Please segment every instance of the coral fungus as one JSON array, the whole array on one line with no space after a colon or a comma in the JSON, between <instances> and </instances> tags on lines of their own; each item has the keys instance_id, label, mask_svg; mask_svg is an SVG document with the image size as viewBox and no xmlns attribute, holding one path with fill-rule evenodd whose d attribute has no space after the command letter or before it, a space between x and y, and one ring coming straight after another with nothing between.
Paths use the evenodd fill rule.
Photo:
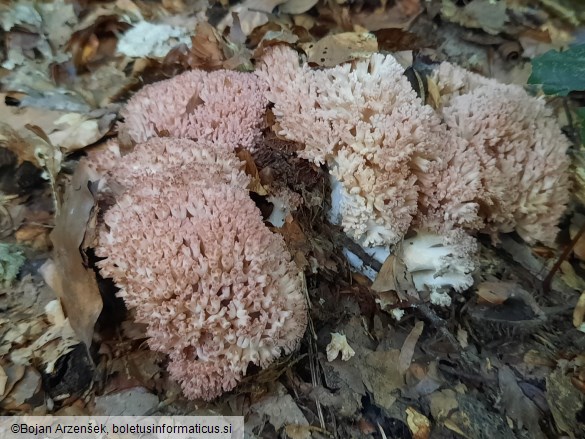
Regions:
<instances>
[{"instance_id":1,"label":"coral fungus","mask_svg":"<svg viewBox=\"0 0 585 439\"><path fill-rule=\"evenodd\" d=\"M476 196L480 184L478 167L466 142L453 136L430 107L424 106L403 75L403 69L393 57L374 53L369 59L324 70L312 70L305 64L300 65L296 51L279 46L267 52L257 73L268 85L267 97L274 105L278 133L288 139L304 143L306 148L299 155L318 163L328 163L333 180L341 224L350 236L366 246L392 244L399 241L415 220L418 226L447 230L456 225L470 227L478 223Z\"/></svg>"},{"instance_id":2,"label":"coral fungus","mask_svg":"<svg viewBox=\"0 0 585 439\"><path fill-rule=\"evenodd\" d=\"M214 147L232 150L236 147L253 148L260 135L260 127L266 104L264 84L253 74L220 70L208 73L200 70L193 70L164 81L146 86L130 99L121 114L125 117L124 128L135 142L140 143L165 131L172 137L211 141Z\"/></svg>"},{"instance_id":3,"label":"coral fungus","mask_svg":"<svg viewBox=\"0 0 585 439\"><path fill-rule=\"evenodd\" d=\"M306 313L298 271L285 247L283 239L264 226L260 213L244 189L223 183L205 187L190 168L173 179L152 176L141 178L141 184L128 191L105 214L103 228L99 238L98 254L108 258L99 263L103 275L113 278L121 289L121 295L130 307L135 308L137 320L148 324L149 343L152 348L171 354L174 363L190 363L189 367L171 367L172 375L180 381L188 397L211 399L228 390L232 389L251 363L264 367L280 355L281 351L290 352L303 334L306 323ZM198 376L187 372L194 367L200 371ZM198 385L200 380L209 380L209 386Z\"/></svg>"},{"instance_id":4,"label":"coral fungus","mask_svg":"<svg viewBox=\"0 0 585 439\"><path fill-rule=\"evenodd\" d=\"M502 84L443 62L436 75L439 86L443 88L444 104L442 110L446 123L452 131L469 143L481 164L482 191L478 199L485 222L482 230L495 236L499 232L517 231L529 244L538 241L552 245L558 231L557 225L563 213L569 197L569 180L568 175L569 159L566 153L570 143L560 129L543 100L531 97L519 86Z\"/></svg>"}]
</instances>

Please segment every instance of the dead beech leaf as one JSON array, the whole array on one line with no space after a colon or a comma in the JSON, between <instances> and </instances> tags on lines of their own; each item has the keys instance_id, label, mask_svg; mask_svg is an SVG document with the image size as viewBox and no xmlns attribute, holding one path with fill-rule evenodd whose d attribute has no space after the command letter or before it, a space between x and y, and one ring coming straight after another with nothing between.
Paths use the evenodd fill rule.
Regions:
<instances>
[{"instance_id":1,"label":"dead beech leaf","mask_svg":"<svg viewBox=\"0 0 585 439\"><path fill-rule=\"evenodd\" d=\"M64 309L77 336L89 347L92 339L94 326L102 308L102 301L93 271L85 267L80 247L85 235L89 219L95 205L95 200L87 185L91 178L91 172L86 162L81 162L74 173L71 183L66 192L62 210L55 220L55 227L50 236L54 246L53 261L43 266L43 276L62 302Z\"/></svg>"},{"instance_id":2,"label":"dead beech leaf","mask_svg":"<svg viewBox=\"0 0 585 439\"><path fill-rule=\"evenodd\" d=\"M354 25L359 25L371 31L389 28L393 28L408 29L413 22L420 14L424 9L421 5L421 0L399 0L391 2L382 2L380 8L365 8L361 11L353 14L351 18Z\"/></svg>"},{"instance_id":3,"label":"dead beech leaf","mask_svg":"<svg viewBox=\"0 0 585 439\"><path fill-rule=\"evenodd\" d=\"M291 14L295 15L304 13L311 9L311 8L317 4L318 0L287 0L284 4L279 5L279 9L280 13Z\"/></svg>"},{"instance_id":4,"label":"dead beech leaf","mask_svg":"<svg viewBox=\"0 0 585 439\"><path fill-rule=\"evenodd\" d=\"M284 430L287 436L291 439L311 439L312 435L311 434L312 427L308 425L298 425L287 425Z\"/></svg>"},{"instance_id":5,"label":"dead beech leaf","mask_svg":"<svg viewBox=\"0 0 585 439\"><path fill-rule=\"evenodd\" d=\"M427 77L427 96L426 103L435 109L440 109L441 103L440 90L437 83L431 77Z\"/></svg>"},{"instance_id":6,"label":"dead beech leaf","mask_svg":"<svg viewBox=\"0 0 585 439\"><path fill-rule=\"evenodd\" d=\"M378 44L376 38L373 34L365 32L346 32L327 36L317 42L301 44L302 49L307 53L309 63L324 67L333 67L345 62L368 57L373 53L378 51Z\"/></svg>"},{"instance_id":7,"label":"dead beech leaf","mask_svg":"<svg viewBox=\"0 0 585 439\"><path fill-rule=\"evenodd\" d=\"M8 382L8 377L1 364L0 366L0 399L5 394L7 382Z\"/></svg>"},{"instance_id":8,"label":"dead beech leaf","mask_svg":"<svg viewBox=\"0 0 585 439\"><path fill-rule=\"evenodd\" d=\"M379 50L392 52L419 49L426 46L417 35L399 28L388 28L377 30L372 32L376 37L379 46Z\"/></svg>"},{"instance_id":9,"label":"dead beech leaf","mask_svg":"<svg viewBox=\"0 0 585 439\"><path fill-rule=\"evenodd\" d=\"M430 436L431 424L428 418L414 409L413 407L408 407L406 410L407 420L407 424L412 434L413 439L428 439Z\"/></svg>"},{"instance_id":10,"label":"dead beech leaf","mask_svg":"<svg viewBox=\"0 0 585 439\"><path fill-rule=\"evenodd\" d=\"M221 46L221 37L217 32L213 26L206 22L202 22L197 25L195 35L191 39L192 43L190 64L192 68L199 67L215 69L221 68L226 58Z\"/></svg>"},{"instance_id":11,"label":"dead beech leaf","mask_svg":"<svg viewBox=\"0 0 585 439\"><path fill-rule=\"evenodd\" d=\"M526 428L529 432L531 438L538 439L544 439L545 435L540 428L539 423L542 415L535 403L524 394L518 383L514 373L511 368L507 366L502 366L498 372L498 378L501 395L501 399L500 403L508 417L517 422L520 427Z\"/></svg>"},{"instance_id":12,"label":"dead beech leaf","mask_svg":"<svg viewBox=\"0 0 585 439\"><path fill-rule=\"evenodd\" d=\"M396 265L398 261L395 255L390 255L384 262L373 283L371 289L376 292L380 293L397 290L395 274Z\"/></svg>"},{"instance_id":13,"label":"dead beech leaf","mask_svg":"<svg viewBox=\"0 0 585 439\"><path fill-rule=\"evenodd\" d=\"M401 349L398 361L399 365L399 370L401 374L404 374L409 368L411 364L417 342L421 335L424 328L424 321L418 321L405 340Z\"/></svg>"},{"instance_id":14,"label":"dead beech leaf","mask_svg":"<svg viewBox=\"0 0 585 439\"><path fill-rule=\"evenodd\" d=\"M242 149L236 153L237 157L245 163L245 173L251 176L251 180L249 185L248 190L262 196L268 195L268 192L261 183L259 173L253 158L249 151L244 149Z\"/></svg>"},{"instance_id":15,"label":"dead beech leaf","mask_svg":"<svg viewBox=\"0 0 585 439\"><path fill-rule=\"evenodd\" d=\"M573 323L574 327L584 332L583 324L584 320L585 312L585 291L583 291L580 296L576 305L573 312Z\"/></svg>"},{"instance_id":16,"label":"dead beech leaf","mask_svg":"<svg viewBox=\"0 0 585 439\"><path fill-rule=\"evenodd\" d=\"M495 305L500 305L510 298L517 286L516 284L508 282L483 282L477 286L478 303L487 303Z\"/></svg>"},{"instance_id":17,"label":"dead beech leaf","mask_svg":"<svg viewBox=\"0 0 585 439\"><path fill-rule=\"evenodd\" d=\"M92 118L88 116L77 113L70 113L60 117L54 122L58 130L51 132L48 136L52 144L62 149L64 152L69 153L85 147L96 142L104 136L109 130L111 125L115 119L115 114L112 113L104 115L99 118Z\"/></svg>"},{"instance_id":18,"label":"dead beech leaf","mask_svg":"<svg viewBox=\"0 0 585 439\"><path fill-rule=\"evenodd\" d=\"M360 369L364 385L373 394L375 403L389 411L398 397L394 394L398 389L403 387L405 383L404 375L399 371L399 360L400 352L395 349L387 351L370 351L365 355L364 360L365 360Z\"/></svg>"}]
</instances>

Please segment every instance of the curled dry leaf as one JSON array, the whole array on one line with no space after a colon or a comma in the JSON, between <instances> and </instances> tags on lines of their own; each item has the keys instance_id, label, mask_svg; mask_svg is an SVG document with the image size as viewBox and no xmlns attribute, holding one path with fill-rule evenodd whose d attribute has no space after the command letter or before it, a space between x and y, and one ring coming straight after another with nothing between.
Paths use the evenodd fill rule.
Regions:
<instances>
[{"instance_id":1,"label":"curled dry leaf","mask_svg":"<svg viewBox=\"0 0 585 439\"><path fill-rule=\"evenodd\" d=\"M410 366L413 357L416 344L421 335L424 328L424 321L418 321L407 337L401 349L398 361L399 363L399 370L401 374L405 373Z\"/></svg>"},{"instance_id":2,"label":"curled dry leaf","mask_svg":"<svg viewBox=\"0 0 585 439\"><path fill-rule=\"evenodd\" d=\"M408 407L406 410L407 424L412 434L413 439L428 439L430 436L431 424L428 418L414 409L413 407Z\"/></svg>"},{"instance_id":3,"label":"curled dry leaf","mask_svg":"<svg viewBox=\"0 0 585 439\"><path fill-rule=\"evenodd\" d=\"M82 255L80 247L83 241L90 218L94 210L95 200L88 186L91 176L91 172L86 163L81 162L75 172L71 184L67 190L62 210L56 218L56 224L51 236L54 247L53 259L48 261L41 269L46 282L55 292L60 299L73 328L81 341L90 346L93 334L93 328L102 308L102 301L93 271L84 265L85 256Z\"/></svg>"},{"instance_id":4,"label":"curled dry leaf","mask_svg":"<svg viewBox=\"0 0 585 439\"><path fill-rule=\"evenodd\" d=\"M580 296L576 305L573 312L573 323L574 327L580 330L580 331L585 332L585 326L584 322L585 318L585 291L583 291Z\"/></svg>"}]
</instances>

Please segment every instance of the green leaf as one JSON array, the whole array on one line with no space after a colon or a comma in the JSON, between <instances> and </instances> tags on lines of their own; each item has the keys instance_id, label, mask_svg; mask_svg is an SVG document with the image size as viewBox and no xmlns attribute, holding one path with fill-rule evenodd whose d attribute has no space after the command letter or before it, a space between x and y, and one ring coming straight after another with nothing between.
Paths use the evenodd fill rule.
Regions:
<instances>
[{"instance_id":1,"label":"green leaf","mask_svg":"<svg viewBox=\"0 0 585 439\"><path fill-rule=\"evenodd\" d=\"M581 45L571 46L568 50L561 52L554 50L549 51L542 55L532 60L532 73L528 80L528 84L538 84L542 85L544 93L565 96L572 91L581 91L585 90L585 45Z\"/></svg>"}]
</instances>

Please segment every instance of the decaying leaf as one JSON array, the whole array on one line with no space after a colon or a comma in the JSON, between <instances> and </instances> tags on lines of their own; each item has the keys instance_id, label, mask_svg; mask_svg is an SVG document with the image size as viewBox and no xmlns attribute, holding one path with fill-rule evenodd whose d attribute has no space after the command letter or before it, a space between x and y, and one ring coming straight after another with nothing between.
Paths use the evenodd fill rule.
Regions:
<instances>
[{"instance_id":1,"label":"decaying leaf","mask_svg":"<svg viewBox=\"0 0 585 439\"><path fill-rule=\"evenodd\" d=\"M510 298L513 293L515 288L519 288L517 285L509 282L483 282L477 286L478 303L488 303L494 305L500 305Z\"/></svg>"},{"instance_id":2,"label":"decaying leaf","mask_svg":"<svg viewBox=\"0 0 585 439\"><path fill-rule=\"evenodd\" d=\"M573 326L583 332L585 332L585 327L584 323L585 317L585 291L583 291L580 296L576 305L573 312Z\"/></svg>"},{"instance_id":3,"label":"decaying leaf","mask_svg":"<svg viewBox=\"0 0 585 439\"><path fill-rule=\"evenodd\" d=\"M300 45L307 54L309 63L324 67L332 67L345 62L368 57L373 53L378 51L378 44L375 36L371 33L347 32L328 36L314 43L305 43Z\"/></svg>"},{"instance_id":4,"label":"decaying leaf","mask_svg":"<svg viewBox=\"0 0 585 439\"><path fill-rule=\"evenodd\" d=\"M102 308L102 301L93 271L85 266L80 247L85 235L89 219L95 204L94 198L88 187L91 176L90 171L86 164L81 162L75 172L71 184L66 192L62 212L57 216L55 227L51 235L54 248L53 259L48 261L43 267L43 275L45 279L60 299L73 328L81 341L90 347L93 334L93 328Z\"/></svg>"},{"instance_id":5,"label":"decaying leaf","mask_svg":"<svg viewBox=\"0 0 585 439\"><path fill-rule=\"evenodd\" d=\"M303 413L297 405L291 396L282 385L278 383L271 395L264 398L251 406L251 411L268 417L269 421L277 431L287 425L309 425L308 421Z\"/></svg>"},{"instance_id":6,"label":"decaying leaf","mask_svg":"<svg viewBox=\"0 0 585 439\"><path fill-rule=\"evenodd\" d=\"M413 357L416 344L421 335L424 328L424 321L418 321L413 328L405 340L400 353L398 361L399 365L399 370L402 375L407 371L410 366Z\"/></svg>"},{"instance_id":7,"label":"decaying leaf","mask_svg":"<svg viewBox=\"0 0 585 439\"><path fill-rule=\"evenodd\" d=\"M95 118L77 113L70 113L60 117L55 122L56 130L50 133L48 136L52 144L60 148L67 153L83 148L96 142L104 136L109 130L111 125L115 119L115 113L107 113L101 117Z\"/></svg>"},{"instance_id":8,"label":"decaying leaf","mask_svg":"<svg viewBox=\"0 0 585 439\"><path fill-rule=\"evenodd\" d=\"M31 366L27 366L22 377L16 382L8 394L4 396L0 402L0 408L1 408L7 411L15 411L30 412L33 407L31 400L42 391L42 382L40 373Z\"/></svg>"},{"instance_id":9,"label":"decaying leaf","mask_svg":"<svg viewBox=\"0 0 585 439\"><path fill-rule=\"evenodd\" d=\"M264 188L260 181L259 172L252 156L248 150L242 149L237 152L237 157L245 163L245 172L251 176L251 181L248 189L252 192L254 192L262 196L267 195L268 191Z\"/></svg>"},{"instance_id":10,"label":"decaying leaf","mask_svg":"<svg viewBox=\"0 0 585 439\"><path fill-rule=\"evenodd\" d=\"M400 350L390 350L388 351L382 351L368 352L364 359L365 361L361 369L364 383L370 392L373 394L376 404L390 411L397 398L396 391L404 386L404 376L400 371L399 364Z\"/></svg>"},{"instance_id":11,"label":"decaying leaf","mask_svg":"<svg viewBox=\"0 0 585 439\"><path fill-rule=\"evenodd\" d=\"M520 387L512 370L508 366L499 367L498 376L501 395L501 402L505 410L507 416L517 422L520 428L525 427L529 432L531 438L538 439L543 439L546 437L538 425L542 415L535 404L525 395Z\"/></svg>"},{"instance_id":12,"label":"decaying leaf","mask_svg":"<svg viewBox=\"0 0 585 439\"><path fill-rule=\"evenodd\" d=\"M0 398L1 398L5 395L6 391L6 386L8 381L8 377L1 364L0 366Z\"/></svg>"},{"instance_id":13,"label":"decaying leaf","mask_svg":"<svg viewBox=\"0 0 585 439\"><path fill-rule=\"evenodd\" d=\"M408 407L406 410L407 420L407 424L412 434L413 439L428 439L430 436L431 424L428 418L414 409L413 407Z\"/></svg>"},{"instance_id":14,"label":"decaying leaf","mask_svg":"<svg viewBox=\"0 0 585 439\"><path fill-rule=\"evenodd\" d=\"M562 366L558 366L546 379L546 385L547 391L546 398L556 424L559 430L564 432L572 439L584 437L585 433L585 426L580 420L580 414L585 403L585 395L573 386L570 377L566 372Z\"/></svg>"}]
</instances>

